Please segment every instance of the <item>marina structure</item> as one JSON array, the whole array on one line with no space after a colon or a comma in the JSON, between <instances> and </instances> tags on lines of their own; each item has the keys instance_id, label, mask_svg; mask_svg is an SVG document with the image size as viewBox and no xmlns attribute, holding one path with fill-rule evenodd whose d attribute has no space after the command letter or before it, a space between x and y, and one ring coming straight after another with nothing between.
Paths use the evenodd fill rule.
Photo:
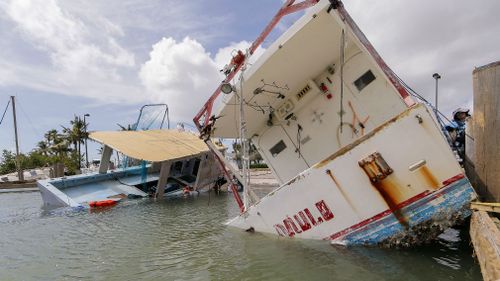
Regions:
<instances>
[{"instance_id":1,"label":"marina structure","mask_svg":"<svg viewBox=\"0 0 500 281\"><path fill-rule=\"evenodd\" d=\"M220 178L220 171L217 166L213 164L214 158L204 143L193 133L175 130L149 130L147 131L128 131L94 132L90 134L90 138L103 144L104 147L98 172L59 178L41 180L37 182L45 206L50 208L61 207L90 207L94 204L103 201L112 203L108 200L119 201L126 199L153 196L160 198L167 196L180 196L193 194L214 186ZM113 169L109 169L110 158L114 150L134 159L141 161L142 165Z\"/></svg>"},{"instance_id":2,"label":"marina structure","mask_svg":"<svg viewBox=\"0 0 500 281\"><path fill-rule=\"evenodd\" d=\"M163 129L166 120L166 127L170 128L169 110L167 104L150 104L141 107L137 120L134 124L125 127L121 125L122 131L99 131L90 133L89 138L102 144L101 157L98 169L81 175L65 176L36 181L46 208L68 207L81 208L111 206L122 200L149 197L159 198L177 196L186 196L208 190L213 187L218 188L221 184L221 172L217 166L213 165L214 159L205 143L193 133L182 129ZM115 168L111 161L111 157L115 151L117 155L122 155L122 162ZM225 151L223 145L217 145L218 149L221 153Z\"/></svg>"}]
</instances>

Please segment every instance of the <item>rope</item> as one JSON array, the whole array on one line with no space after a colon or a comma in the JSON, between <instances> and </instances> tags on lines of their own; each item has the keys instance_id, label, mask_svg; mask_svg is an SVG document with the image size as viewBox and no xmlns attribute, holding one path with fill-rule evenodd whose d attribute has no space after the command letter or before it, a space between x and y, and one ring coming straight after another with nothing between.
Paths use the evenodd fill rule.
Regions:
<instances>
[{"instance_id":1,"label":"rope","mask_svg":"<svg viewBox=\"0 0 500 281\"><path fill-rule=\"evenodd\" d=\"M297 151L299 155L299 158L301 158L301 136L302 126L299 124L297 124L297 144L298 146Z\"/></svg>"},{"instance_id":2,"label":"rope","mask_svg":"<svg viewBox=\"0 0 500 281\"><path fill-rule=\"evenodd\" d=\"M443 129L445 129L444 124L440 117L444 118L447 122L452 123L452 121L448 118L440 111L436 109L434 105L433 105L422 96L419 94L408 85L407 85L405 81L400 78L395 72L394 74L396 77L405 88L410 91L410 94L428 106L436 112L439 114L436 117L442 128ZM472 140L474 140L474 138L464 132L466 136L470 138Z\"/></svg>"},{"instance_id":3,"label":"rope","mask_svg":"<svg viewBox=\"0 0 500 281\"><path fill-rule=\"evenodd\" d=\"M120 178L116 176L115 178L114 176L114 180L118 181L120 184L132 187L135 187L135 185L131 185L123 182L119 179Z\"/></svg>"},{"instance_id":4,"label":"rope","mask_svg":"<svg viewBox=\"0 0 500 281\"><path fill-rule=\"evenodd\" d=\"M9 100L5 109L3 113L2 117L0 121L0 126L3 121L7 111L8 107L10 104L10 100Z\"/></svg>"},{"instance_id":5,"label":"rope","mask_svg":"<svg viewBox=\"0 0 500 281\"><path fill-rule=\"evenodd\" d=\"M352 101L348 101L348 104L353 113L352 124L353 126L358 125L361 129L361 135L363 136L364 134L365 124L368 120L370 117L369 115L362 121L358 116L351 102ZM352 137L354 137L354 134L357 134L357 129L353 128L353 133Z\"/></svg>"},{"instance_id":6,"label":"rope","mask_svg":"<svg viewBox=\"0 0 500 281\"><path fill-rule=\"evenodd\" d=\"M353 133L357 135L357 131L353 124L345 122L341 124L337 127L336 138L337 136L337 141L339 145L339 148L343 147L342 146L341 140L340 138L341 128L343 125L347 125L352 129Z\"/></svg>"},{"instance_id":7,"label":"rope","mask_svg":"<svg viewBox=\"0 0 500 281\"><path fill-rule=\"evenodd\" d=\"M25 111L22 105L23 104L19 102L19 96L17 99L17 104L21 110L21 111L28 121L29 124L31 128L36 135L42 135L36 128L33 123L31 119L27 113Z\"/></svg>"}]
</instances>

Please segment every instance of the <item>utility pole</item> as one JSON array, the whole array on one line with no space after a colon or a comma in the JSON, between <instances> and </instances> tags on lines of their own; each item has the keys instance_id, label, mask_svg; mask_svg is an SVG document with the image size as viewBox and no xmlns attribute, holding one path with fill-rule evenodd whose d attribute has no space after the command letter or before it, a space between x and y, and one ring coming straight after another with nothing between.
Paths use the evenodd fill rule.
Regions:
<instances>
[{"instance_id":1,"label":"utility pole","mask_svg":"<svg viewBox=\"0 0 500 281\"><path fill-rule=\"evenodd\" d=\"M86 117L90 117L90 114L86 113L88 114L84 114L83 118L84 122L85 141L85 148L86 164L86 168L89 168L88 150L87 141L88 138L87 129Z\"/></svg>"},{"instance_id":2,"label":"utility pole","mask_svg":"<svg viewBox=\"0 0 500 281\"><path fill-rule=\"evenodd\" d=\"M12 107L13 111L14 130L15 134L16 152L16 163L18 174L18 180L20 181L24 181L24 178L22 169L20 161L19 144L18 138L17 123L16 115L15 102L15 96L11 96Z\"/></svg>"},{"instance_id":3,"label":"utility pole","mask_svg":"<svg viewBox=\"0 0 500 281\"><path fill-rule=\"evenodd\" d=\"M79 127L79 124L80 126L82 120L81 120L80 116L76 116L76 124L78 131L78 145L77 149L78 157L78 169L80 174L81 172L81 165L82 167L81 158L81 131Z\"/></svg>"}]
</instances>

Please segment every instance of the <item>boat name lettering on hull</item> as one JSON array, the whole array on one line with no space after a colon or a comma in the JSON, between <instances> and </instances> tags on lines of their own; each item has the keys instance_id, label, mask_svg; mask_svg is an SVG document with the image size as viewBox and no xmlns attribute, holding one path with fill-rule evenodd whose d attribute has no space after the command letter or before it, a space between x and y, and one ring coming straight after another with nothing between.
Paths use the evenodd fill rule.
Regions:
<instances>
[{"instance_id":1,"label":"boat name lettering on hull","mask_svg":"<svg viewBox=\"0 0 500 281\"><path fill-rule=\"evenodd\" d=\"M315 218L315 217L307 207L293 216L286 216L282 223L275 224L274 227L279 236L286 236L293 237L297 234L307 231L314 227L318 226L325 221L328 221L334 218L334 215L324 200L322 200L315 203L316 210L321 214Z\"/></svg>"}]
</instances>

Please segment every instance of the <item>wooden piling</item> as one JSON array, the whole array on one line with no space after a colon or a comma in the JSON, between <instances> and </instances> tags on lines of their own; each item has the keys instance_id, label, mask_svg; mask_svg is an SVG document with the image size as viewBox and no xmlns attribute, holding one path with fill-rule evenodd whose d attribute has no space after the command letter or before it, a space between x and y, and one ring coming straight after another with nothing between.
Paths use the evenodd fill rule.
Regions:
<instances>
[{"instance_id":1,"label":"wooden piling","mask_svg":"<svg viewBox=\"0 0 500 281\"><path fill-rule=\"evenodd\" d=\"M474 146L468 151L473 151L473 155L468 154L468 158L473 158L472 161L466 161L466 168L467 174L476 190L485 202L500 202L500 99L500 61L499 61L477 68L473 72L473 77L474 105L473 116L471 125L472 129L473 141L468 138L466 144Z\"/></svg>"},{"instance_id":2,"label":"wooden piling","mask_svg":"<svg viewBox=\"0 0 500 281\"><path fill-rule=\"evenodd\" d=\"M500 232L486 212L482 211L474 211L471 220L470 236L474 246L475 252L481 268L481 272L485 281L496 280L500 280Z\"/></svg>"},{"instance_id":3,"label":"wooden piling","mask_svg":"<svg viewBox=\"0 0 500 281\"><path fill-rule=\"evenodd\" d=\"M466 155L465 164L466 174L484 202L500 202L500 148L500 60L481 67L476 68L473 72L473 100L474 104L472 121L469 123L467 133L473 137L466 138ZM495 218L490 217L484 210L498 213L500 209L500 203L472 203L471 207L474 211L471 220L470 235L484 280L500 280L500 232L498 228L498 224L494 223Z\"/></svg>"}]
</instances>

